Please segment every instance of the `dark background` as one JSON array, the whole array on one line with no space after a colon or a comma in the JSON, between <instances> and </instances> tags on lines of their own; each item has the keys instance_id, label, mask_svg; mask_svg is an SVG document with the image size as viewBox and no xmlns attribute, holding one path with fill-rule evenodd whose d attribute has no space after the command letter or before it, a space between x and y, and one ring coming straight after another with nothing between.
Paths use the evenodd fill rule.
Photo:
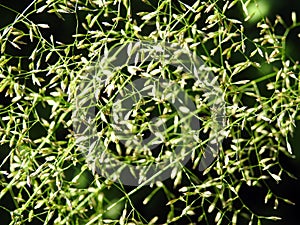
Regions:
<instances>
[{"instance_id":1,"label":"dark background","mask_svg":"<svg viewBox=\"0 0 300 225\"><path fill-rule=\"evenodd\" d=\"M280 204L278 210L272 210L272 204L264 205L261 200L264 199L265 194L265 190L251 188L243 190L245 200L255 212L264 212L265 215L269 215L274 214L283 218L284 219L278 222L266 221L262 224L269 225L299 225L300 197L298 192L300 189L300 184L299 180L294 180L286 176L283 176L283 181L278 184L270 183L273 188L274 192L281 196L289 199L296 203L296 206L292 206L287 204ZM54 35L56 40L66 43L72 43L73 41L72 35L75 33L76 19L74 15L64 15L64 20L60 19L54 15L48 15L42 14L31 19L37 23L47 23L51 28L44 32L45 37L50 36L50 33ZM282 1L264 0L263 4L266 9L266 16L272 20L278 14L282 16L285 21L291 22L291 12L293 11L297 12L298 17L300 18L300 1L288 0ZM289 171L293 173L296 177L300 178L300 150L298 146L300 146L300 121L298 121L296 125L296 129L294 134L291 138L291 142L296 159L287 158L286 156L280 154L280 159L285 168ZM6 1L0 0L0 29L5 26L13 22L13 21L17 14L6 8L11 8L18 12L22 12L31 2L27 0L8 0ZM292 32L288 39L288 53L295 59L300 59L300 42L297 34L298 30ZM7 225L8 223L9 214L0 208L0 212L1 224ZM246 26L246 31L251 36L252 33L254 36L257 31L253 24L249 23ZM4 159L8 152L6 146L0 146L0 162ZM1 200L0 204L11 208L11 199L8 197ZM0 103L3 105L8 105L10 101L1 94L0 95ZM30 46L21 51L23 55L30 55ZM148 209L143 210L151 215L155 209ZM159 194L156 198L158 205L160 200ZM241 16L241 12L237 12L237 17ZM16 53L15 50L11 49L11 54ZM139 10L137 3L135 10Z\"/></svg>"}]
</instances>

